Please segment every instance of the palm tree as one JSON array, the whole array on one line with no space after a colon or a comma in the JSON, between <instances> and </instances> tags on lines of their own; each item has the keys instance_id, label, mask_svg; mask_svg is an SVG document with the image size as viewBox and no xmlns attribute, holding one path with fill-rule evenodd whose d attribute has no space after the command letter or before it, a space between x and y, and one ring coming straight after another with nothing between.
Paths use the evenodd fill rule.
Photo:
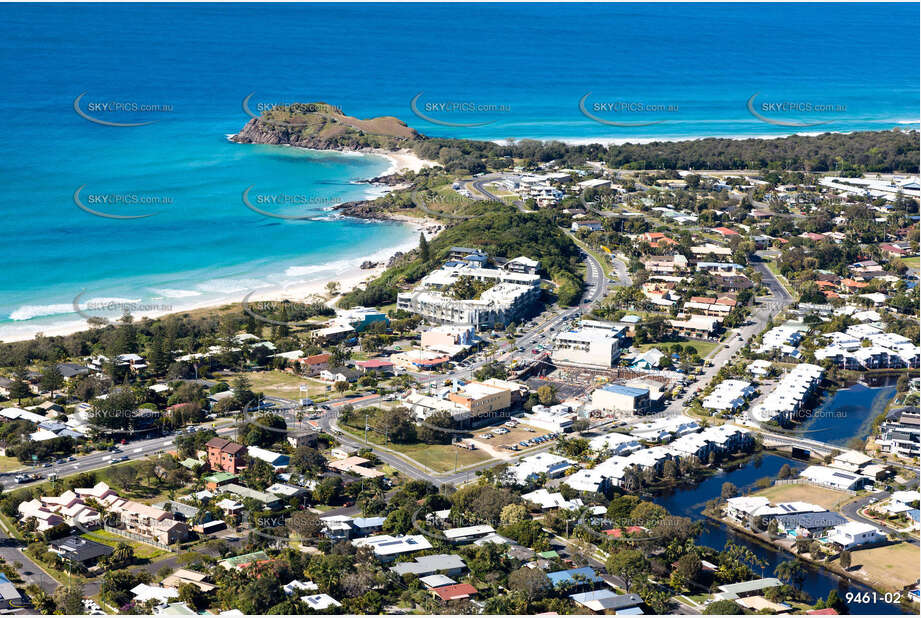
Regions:
<instances>
[{"instance_id":1,"label":"palm tree","mask_svg":"<svg viewBox=\"0 0 921 618\"><path fill-rule=\"evenodd\" d=\"M795 559L780 563L775 569L775 574L779 579L787 581L794 586L798 590L806 578L807 574L806 570L801 561Z\"/></svg>"}]
</instances>

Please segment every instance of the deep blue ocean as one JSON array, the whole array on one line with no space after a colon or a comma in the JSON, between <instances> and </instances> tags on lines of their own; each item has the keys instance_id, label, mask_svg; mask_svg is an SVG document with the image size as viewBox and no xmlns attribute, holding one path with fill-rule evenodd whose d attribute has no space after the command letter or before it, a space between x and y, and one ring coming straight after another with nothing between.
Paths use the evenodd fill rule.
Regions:
<instances>
[{"instance_id":1,"label":"deep blue ocean","mask_svg":"<svg viewBox=\"0 0 921 618\"><path fill-rule=\"evenodd\" d=\"M393 114L425 134L483 139L530 138L593 141L787 135L794 132L845 131L917 126L919 111L919 9L913 4L445 5L177 5L4 5L0 5L0 52L6 120L0 147L5 233L0 249L0 339L74 320L72 300L116 299L178 308L338 274L363 259L415 241L416 232L407 226L338 220L326 210L336 202L361 198L375 190L357 182L384 172L390 164L380 157L303 152L288 148L232 144L225 138L249 120L243 101L253 113L276 102L326 101L359 118ZM313 216L299 222L265 218L245 208L240 195L249 186L254 193L297 199L279 210ZM125 220L96 217L75 205L75 191L81 204L100 213L155 216ZM99 125L80 116L74 109L86 114L110 123L153 123L131 127Z\"/></svg>"}]
</instances>

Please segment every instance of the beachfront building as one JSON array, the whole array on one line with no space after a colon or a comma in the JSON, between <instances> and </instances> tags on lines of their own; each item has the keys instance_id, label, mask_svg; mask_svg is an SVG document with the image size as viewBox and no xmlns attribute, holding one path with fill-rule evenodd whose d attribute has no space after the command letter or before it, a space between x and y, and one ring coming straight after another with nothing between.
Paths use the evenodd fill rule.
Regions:
<instances>
[{"instance_id":1,"label":"beachfront building","mask_svg":"<svg viewBox=\"0 0 921 618\"><path fill-rule=\"evenodd\" d=\"M667 320L669 332L675 335L695 339L712 339L718 334L721 328L722 318L695 315L683 320L675 319L671 319Z\"/></svg>"},{"instance_id":2,"label":"beachfront building","mask_svg":"<svg viewBox=\"0 0 921 618\"><path fill-rule=\"evenodd\" d=\"M478 329L484 329L507 325L511 322L523 319L540 298L540 288L536 286L521 285L508 283L499 283L483 292L479 299L465 300L456 300L439 291L419 290L398 294L397 308L423 316L429 322L465 325L470 325Z\"/></svg>"},{"instance_id":3,"label":"beachfront building","mask_svg":"<svg viewBox=\"0 0 921 618\"><path fill-rule=\"evenodd\" d=\"M626 331L626 327L612 323L593 321L583 321L578 327L558 333L554 339L552 358L556 364L581 366L591 368L607 369L614 366L620 353L620 346Z\"/></svg>"}]
</instances>

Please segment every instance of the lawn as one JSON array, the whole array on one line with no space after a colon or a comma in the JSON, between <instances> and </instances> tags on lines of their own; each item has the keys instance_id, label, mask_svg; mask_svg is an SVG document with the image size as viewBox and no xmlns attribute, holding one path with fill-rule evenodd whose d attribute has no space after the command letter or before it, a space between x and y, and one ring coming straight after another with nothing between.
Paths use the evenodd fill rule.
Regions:
<instances>
[{"instance_id":1,"label":"lawn","mask_svg":"<svg viewBox=\"0 0 921 618\"><path fill-rule=\"evenodd\" d=\"M722 344L718 341L700 341L683 339L685 340L653 343L637 345L632 346L642 352L644 352L655 347L668 354L671 354L671 346L675 343L681 344L683 348L691 345L697 350L698 356L702 359L706 358L714 349Z\"/></svg>"},{"instance_id":2,"label":"lawn","mask_svg":"<svg viewBox=\"0 0 921 618\"><path fill-rule=\"evenodd\" d=\"M908 267L915 270L921 270L921 256L914 256L909 258L902 258L901 261Z\"/></svg>"},{"instance_id":3,"label":"lawn","mask_svg":"<svg viewBox=\"0 0 921 618\"><path fill-rule=\"evenodd\" d=\"M403 444L387 443L384 438L373 430L368 432L368 441L375 445L385 446L410 459L437 472L444 472L453 471L455 467L462 468L466 466L488 461L490 457L481 450L469 450L450 445L431 445L423 443ZM351 426L340 423L339 427L353 436L363 441L365 436L363 431Z\"/></svg>"},{"instance_id":4,"label":"lawn","mask_svg":"<svg viewBox=\"0 0 921 618\"><path fill-rule=\"evenodd\" d=\"M301 385L308 385L308 396L313 397L327 393L328 388L326 384L307 378L290 374L282 371L274 371L250 372L241 374L251 382L253 391L263 393L267 396L279 397L289 399L299 399L302 395L299 389Z\"/></svg>"},{"instance_id":5,"label":"lawn","mask_svg":"<svg viewBox=\"0 0 921 618\"><path fill-rule=\"evenodd\" d=\"M4 456L0 456L0 473L4 473L19 469L25 466L17 459L19 458Z\"/></svg>"},{"instance_id":6,"label":"lawn","mask_svg":"<svg viewBox=\"0 0 921 618\"><path fill-rule=\"evenodd\" d=\"M103 530L96 530L91 532L87 532L81 535L84 538L98 542L109 546L114 547L123 542L130 546L134 552L135 557L142 560L153 560L169 553L165 550L143 543Z\"/></svg>"},{"instance_id":7,"label":"lawn","mask_svg":"<svg viewBox=\"0 0 921 618\"><path fill-rule=\"evenodd\" d=\"M899 590L917 581L918 577L918 567L921 550L917 547L905 541L897 544L852 551L851 556L852 568L875 584L889 590Z\"/></svg>"},{"instance_id":8,"label":"lawn","mask_svg":"<svg viewBox=\"0 0 921 618\"><path fill-rule=\"evenodd\" d=\"M776 485L757 492L754 495L767 497L772 503L801 501L819 505L830 510L836 510L837 506L851 498L850 494L832 489L805 484L786 484L784 485Z\"/></svg>"}]
</instances>

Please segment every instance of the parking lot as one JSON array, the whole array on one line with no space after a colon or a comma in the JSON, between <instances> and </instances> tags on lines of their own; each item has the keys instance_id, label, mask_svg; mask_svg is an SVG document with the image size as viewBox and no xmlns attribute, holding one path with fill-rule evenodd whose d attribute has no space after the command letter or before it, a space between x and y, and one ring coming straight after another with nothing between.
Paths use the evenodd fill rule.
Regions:
<instances>
[{"instance_id":1,"label":"parking lot","mask_svg":"<svg viewBox=\"0 0 921 618\"><path fill-rule=\"evenodd\" d=\"M481 429L474 433L474 440L487 444L497 450L509 450L503 447L514 445L520 450L536 446L545 445L552 440L550 432L518 423L516 427L501 426ZM529 442L522 446L521 442ZM493 437L486 438L487 434Z\"/></svg>"}]
</instances>

